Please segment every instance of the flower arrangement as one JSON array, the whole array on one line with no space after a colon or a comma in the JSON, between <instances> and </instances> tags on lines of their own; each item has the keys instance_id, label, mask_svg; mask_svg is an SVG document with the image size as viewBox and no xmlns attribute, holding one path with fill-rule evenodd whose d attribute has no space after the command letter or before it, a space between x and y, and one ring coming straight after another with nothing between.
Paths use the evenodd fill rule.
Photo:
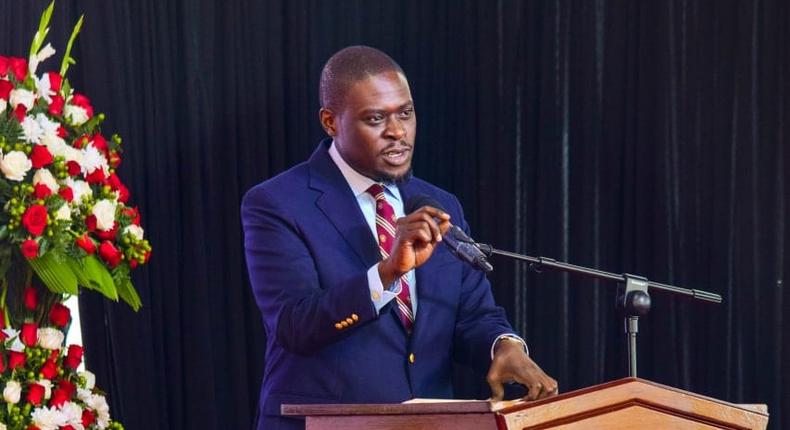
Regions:
<instances>
[{"instance_id":1,"label":"flower arrangement","mask_svg":"<svg viewBox=\"0 0 790 430\"><path fill-rule=\"evenodd\" d=\"M65 346L65 335L71 322L69 310L61 303L70 296L79 294L80 287L94 290L115 301L122 300L137 311L142 304L131 282L130 271L150 260L151 246L145 238L137 208L129 205L130 193L115 172L121 162L121 138L115 134L106 139L102 133L103 114L95 114L89 98L74 91L66 77L67 69L76 62L70 55L73 43L82 25L81 17L71 35L59 70L36 74L39 64L56 53L50 44L44 45L55 1L44 11L27 59L0 56L0 311L2 315L0 335L0 430L72 430L122 428L119 423L111 421L104 395L95 387L92 373L76 371L82 360L82 347L75 345Z\"/></svg>"}]
</instances>

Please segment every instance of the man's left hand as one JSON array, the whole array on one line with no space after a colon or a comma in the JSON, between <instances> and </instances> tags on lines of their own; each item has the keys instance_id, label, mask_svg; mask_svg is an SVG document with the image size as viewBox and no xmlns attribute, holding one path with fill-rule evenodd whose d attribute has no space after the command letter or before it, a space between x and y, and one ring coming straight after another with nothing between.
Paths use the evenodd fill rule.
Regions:
<instances>
[{"instance_id":1,"label":"man's left hand","mask_svg":"<svg viewBox=\"0 0 790 430\"><path fill-rule=\"evenodd\" d=\"M546 374L525 352L523 345L519 342L505 338L500 340L496 346L494 357L487 376L487 380L492 392L492 400L498 401L503 399L504 393L503 383L516 382L528 387L528 393L524 398L528 400L535 400L555 396L558 392L557 382Z\"/></svg>"}]
</instances>

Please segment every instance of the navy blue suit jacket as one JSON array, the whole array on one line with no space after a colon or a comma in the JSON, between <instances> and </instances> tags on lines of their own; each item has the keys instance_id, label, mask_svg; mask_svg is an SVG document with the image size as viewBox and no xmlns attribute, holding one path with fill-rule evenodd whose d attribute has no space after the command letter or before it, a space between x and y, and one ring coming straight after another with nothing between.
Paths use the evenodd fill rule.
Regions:
<instances>
[{"instance_id":1,"label":"navy blue suit jacket","mask_svg":"<svg viewBox=\"0 0 790 430\"><path fill-rule=\"evenodd\" d=\"M300 429L305 423L279 417L282 403L382 403L399 402L415 397L449 398L453 396L450 361L454 360L486 370L490 364L490 348L497 335L513 332L502 309L495 305L487 279L482 273L460 262L443 246L439 246L428 261L416 270L418 306L413 334L407 336L391 303L384 307L378 316L371 301L366 271L380 260L378 245L347 182L328 154L329 140L324 140L309 160L248 190L241 205L247 263L254 296L262 314L267 337L265 368L259 406L258 429ZM454 223L468 231L459 202L454 196L419 179L413 178L398 187L405 202L412 195L427 194L442 204ZM347 328L337 328L336 324L347 320L354 321Z\"/></svg>"}]
</instances>

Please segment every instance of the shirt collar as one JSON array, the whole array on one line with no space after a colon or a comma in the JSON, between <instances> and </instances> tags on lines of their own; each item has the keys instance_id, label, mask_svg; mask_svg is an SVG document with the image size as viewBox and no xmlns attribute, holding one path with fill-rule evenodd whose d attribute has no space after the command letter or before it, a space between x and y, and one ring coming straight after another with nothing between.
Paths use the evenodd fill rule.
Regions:
<instances>
[{"instance_id":1,"label":"shirt collar","mask_svg":"<svg viewBox=\"0 0 790 430\"><path fill-rule=\"evenodd\" d=\"M361 174L351 167L343 158L337 149L334 140L328 151L331 158L337 166L346 180L356 197L366 193L368 188L377 182L370 178ZM400 194L396 184L390 182L382 183L388 192L388 195L400 200Z\"/></svg>"}]
</instances>

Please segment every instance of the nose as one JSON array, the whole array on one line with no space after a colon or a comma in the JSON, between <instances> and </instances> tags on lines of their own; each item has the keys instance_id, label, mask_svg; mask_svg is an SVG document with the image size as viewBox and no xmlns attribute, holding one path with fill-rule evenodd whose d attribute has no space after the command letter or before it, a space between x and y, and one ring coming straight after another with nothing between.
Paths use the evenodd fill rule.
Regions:
<instances>
[{"instance_id":1,"label":"nose","mask_svg":"<svg viewBox=\"0 0 790 430\"><path fill-rule=\"evenodd\" d=\"M394 140L401 140L406 135L406 131L400 119L390 116L387 120L385 129L384 130L384 137Z\"/></svg>"}]
</instances>

